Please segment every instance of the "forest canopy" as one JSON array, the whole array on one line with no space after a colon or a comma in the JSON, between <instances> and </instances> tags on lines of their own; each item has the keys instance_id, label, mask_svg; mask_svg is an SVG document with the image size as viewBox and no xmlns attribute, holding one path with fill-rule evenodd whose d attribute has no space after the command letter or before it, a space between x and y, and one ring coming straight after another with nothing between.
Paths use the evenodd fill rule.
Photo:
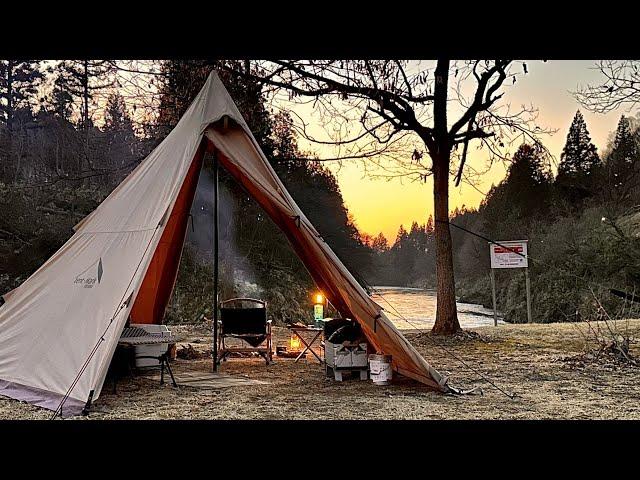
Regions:
<instances>
[{"instance_id":1,"label":"forest canopy","mask_svg":"<svg viewBox=\"0 0 640 480\"><path fill-rule=\"evenodd\" d=\"M72 60L57 63L31 60L0 60L0 294L18 286L72 235L72 227L99 204L171 130L198 91L210 70L224 62L172 60L152 63ZM640 123L637 118L622 115L612 129L612 143L599 151L592 142L585 119L579 110L573 119L556 169L552 168L543 145L525 141L514 147L505 178L491 188L478 208L459 207L450 212L456 279L462 300L491 305L487 239L529 239L535 322L576 321L594 314L594 293L614 310L628 307L607 293L607 287L633 293L640 285L640 211ZM298 134L288 112L271 109L264 86L248 77L234 76L232 70L246 68L245 62L226 62L220 75L270 162L304 213L362 285L388 285L433 288L435 284L434 222L432 212L425 211L423 220L399 226L397 236L391 240L378 232L360 232L344 201L336 176L325 164L298 146ZM308 319L312 281L283 236L241 187L223 173L222 178L222 296L257 294L269 301L271 314L278 323ZM208 159L202 173L194 206L192 223L167 321L196 321L211 313L211 163ZM525 322L524 280L520 272L502 272L498 277L498 307L508 321Z\"/></svg>"}]
</instances>

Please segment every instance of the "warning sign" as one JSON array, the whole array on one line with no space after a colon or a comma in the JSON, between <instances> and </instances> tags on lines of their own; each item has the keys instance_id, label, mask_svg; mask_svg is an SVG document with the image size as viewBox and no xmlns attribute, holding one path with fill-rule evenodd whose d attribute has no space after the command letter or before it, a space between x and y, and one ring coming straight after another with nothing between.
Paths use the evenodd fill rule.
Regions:
<instances>
[{"instance_id":1,"label":"warning sign","mask_svg":"<svg viewBox=\"0 0 640 480\"><path fill-rule=\"evenodd\" d=\"M490 249L491 268L528 268L528 263L527 240L521 240L519 241L502 241L495 243L489 243Z\"/></svg>"}]
</instances>

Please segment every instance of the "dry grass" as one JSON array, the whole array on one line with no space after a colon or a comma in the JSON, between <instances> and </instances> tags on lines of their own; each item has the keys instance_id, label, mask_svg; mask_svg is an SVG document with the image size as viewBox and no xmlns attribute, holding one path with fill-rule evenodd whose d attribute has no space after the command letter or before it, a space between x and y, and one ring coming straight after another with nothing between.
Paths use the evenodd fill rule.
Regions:
<instances>
[{"instance_id":1,"label":"dry grass","mask_svg":"<svg viewBox=\"0 0 640 480\"><path fill-rule=\"evenodd\" d=\"M586 327L573 324L535 324L477 328L478 336L463 336L452 339L436 338L438 342L487 374L502 387L517 394L513 401L497 391L420 333L407 333L408 337L420 352L442 372L451 373L451 384L467 388L481 385L485 395L453 396L432 392L418 384L405 380L386 387L375 386L369 381L346 380L340 383L325 378L323 368L311 357L296 364L292 359L278 359L268 367L260 359L233 359L223 364L222 372L268 381L270 385L249 385L209 391L185 387L177 390L144 377L125 379L118 384L118 393L114 396L108 384L88 419L461 419L640 418L640 367L614 368L603 362L574 369L561 359L582 352L587 346ZM0 419L48 419L50 412L0 396ZM178 327L198 349L206 349L210 338L206 328ZM180 360L175 363L177 376L182 369L208 369L212 362L205 360ZM628 325L632 336L638 338L640 333L640 320L631 320ZM276 329L276 343L285 344L287 337L287 330Z\"/></svg>"}]
</instances>

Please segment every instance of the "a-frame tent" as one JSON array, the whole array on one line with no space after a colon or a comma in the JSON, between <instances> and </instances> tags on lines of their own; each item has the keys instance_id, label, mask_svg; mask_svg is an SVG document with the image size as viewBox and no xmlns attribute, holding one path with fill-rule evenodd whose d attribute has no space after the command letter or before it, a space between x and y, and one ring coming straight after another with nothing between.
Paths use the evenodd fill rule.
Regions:
<instances>
[{"instance_id":1,"label":"a-frame tent","mask_svg":"<svg viewBox=\"0 0 640 480\"><path fill-rule=\"evenodd\" d=\"M216 152L221 165L247 190L284 233L317 284L343 316L357 320L371 345L379 352L392 355L393 370L441 391L448 391L447 381L423 359L388 319L379 305L371 299L317 232L293 200L267 160L217 74L212 72L204 86L177 125L161 144L88 216L76 226L74 235L43 265L20 286L4 296L6 303L0 307L0 394L54 410L63 402L62 414L78 414L89 400L99 398L110 362L128 317L135 323L161 323L175 283L189 215L205 150Z\"/></svg>"}]
</instances>

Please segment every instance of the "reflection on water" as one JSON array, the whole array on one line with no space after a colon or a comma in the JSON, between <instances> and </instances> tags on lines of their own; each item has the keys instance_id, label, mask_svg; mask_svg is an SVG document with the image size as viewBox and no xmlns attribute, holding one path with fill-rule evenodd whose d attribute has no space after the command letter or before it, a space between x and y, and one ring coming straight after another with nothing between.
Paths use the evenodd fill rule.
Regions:
<instances>
[{"instance_id":1,"label":"reflection on water","mask_svg":"<svg viewBox=\"0 0 640 480\"><path fill-rule=\"evenodd\" d=\"M411 288L377 286L373 287L375 291L372 297L379 305L383 307L388 317L400 329L430 329L435 321L436 305L436 295L435 291ZM458 318L462 328L470 328L493 325L493 311L480 305L457 302ZM406 321L398 317L392 305L399 314L406 318ZM497 323L505 323L499 318Z\"/></svg>"}]
</instances>

